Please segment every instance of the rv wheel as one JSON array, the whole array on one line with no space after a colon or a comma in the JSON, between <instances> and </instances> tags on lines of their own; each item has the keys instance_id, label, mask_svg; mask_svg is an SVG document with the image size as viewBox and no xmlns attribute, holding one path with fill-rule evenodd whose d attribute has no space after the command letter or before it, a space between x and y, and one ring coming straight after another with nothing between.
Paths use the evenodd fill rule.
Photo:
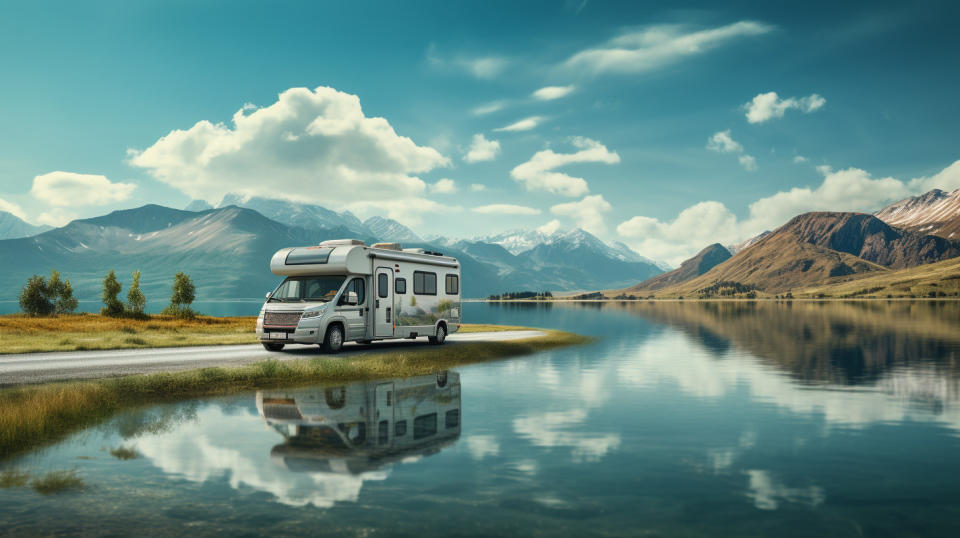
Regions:
<instances>
[{"instance_id":1,"label":"rv wheel","mask_svg":"<svg viewBox=\"0 0 960 538\"><path fill-rule=\"evenodd\" d=\"M284 344L276 343L262 343L263 347L267 350L273 352L279 352L284 348Z\"/></svg>"},{"instance_id":2,"label":"rv wheel","mask_svg":"<svg viewBox=\"0 0 960 538\"><path fill-rule=\"evenodd\" d=\"M326 336L321 347L325 352L333 354L337 353L341 350L343 343L343 330L341 326L337 324L333 324L327 329Z\"/></svg>"},{"instance_id":3,"label":"rv wheel","mask_svg":"<svg viewBox=\"0 0 960 538\"><path fill-rule=\"evenodd\" d=\"M440 345L444 343L446 336L446 326L443 324L439 324L436 331L436 336L427 337L431 344Z\"/></svg>"}]
</instances>

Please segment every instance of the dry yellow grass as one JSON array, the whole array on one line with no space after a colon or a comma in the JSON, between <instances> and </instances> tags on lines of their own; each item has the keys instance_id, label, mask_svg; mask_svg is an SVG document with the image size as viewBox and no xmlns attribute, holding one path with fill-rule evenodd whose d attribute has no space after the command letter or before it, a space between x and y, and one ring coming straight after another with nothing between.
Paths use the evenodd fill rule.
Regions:
<instances>
[{"instance_id":1,"label":"dry yellow grass","mask_svg":"<svg viewBox=\"0 0 960 538\"><path fill-rule=\"evenodd\" d=\"M0 316L0 354L65 351L142 348L175 347L210 345L248 344L258 343L254 332L256 317L214 317L202 316L192 319L180 319L167 316L152 316L144 320L108 317L95 314L62 315L53 317L34 317L17 314ZM466 333L524 329L519 327L478 324L463 324L459 331Z\"/></svg>"},{"instance_id":2,"label":"dry yellow grass","mask_svg":"<svg viewBox=\"0 0 960 538\"><path fill-rule=\"evenodd\" d=\"M76 314L50 317L32 317L24 315L0 315L0 354L36 352L159 347L256 343L254 330L256 317L212 317L202 316L192 319L182 319L165 316L151 316L144 320L110 317L93 314Z\"/></svg>"},{"instance_id":3,"label":"dry yellow grass","mask_svg":"<svg viewBox=\"0 0 960 538\"><path fill-rule=\"evenodd\" d=\"M98 423L124 408L192 397L221 394L270 387L302 385L309 383L341 382L368 379L422 375L461 365L493 360L589 342L589 337L549 330L545 336L510 341L465 343L454 346L390 351L353 357L320 357L313 359L282 361L272 360L236 368L211 368L175 373L166 373L14 388L0 391L0 459L7 457L56 440L76 429Z\"/></svg>"}]
</instances>

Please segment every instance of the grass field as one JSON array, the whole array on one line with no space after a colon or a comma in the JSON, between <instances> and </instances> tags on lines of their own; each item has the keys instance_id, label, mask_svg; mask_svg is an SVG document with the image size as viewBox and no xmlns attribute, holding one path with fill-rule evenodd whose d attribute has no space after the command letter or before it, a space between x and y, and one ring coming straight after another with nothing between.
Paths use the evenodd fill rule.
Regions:
<instances>
[{"instance_id":1,"label":"grass field","mask_svg":"<svg viewBox=\"0 0 960 538\"><path fill-rule=\"evenodd\" d=\"M331 357L283 361L271 360L237 368L211 368L181 372L122 377L90 381L37 385L0 390L0 460L55 441L74 431L103 421L122 409L160 402L273 387L344 382L378 378L423 375L462 365L500 359L589 342L590 338L558 331L547 331L546 335L513 341L464 343L453 346L388 351L349 358Z\"/></svg>"},{"instance_id":2,"label":"grass field","mask_svg":"<svg viewBox=\"0 0 960 538\"><path fill-rule=\"evenodd\" d=\"M254 332L256 317L214 317L202 316L191 319L181 319L165 316L152 316L144 320L108 317L95 314L75 314L50 317L32 317L24 315L0 315L0 354L39 352L193 346L239 344L257 344ZM466 324L461 327L460 332L482 332L518 329L514 327Z\"/></svg>"}]
</instances>

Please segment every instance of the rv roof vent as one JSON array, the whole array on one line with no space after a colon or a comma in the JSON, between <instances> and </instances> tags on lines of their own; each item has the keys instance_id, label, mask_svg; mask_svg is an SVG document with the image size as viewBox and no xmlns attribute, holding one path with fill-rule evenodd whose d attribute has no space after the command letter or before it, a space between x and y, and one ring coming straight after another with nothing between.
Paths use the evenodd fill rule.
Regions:
<instances>
[{"instance_id":1,"label":"rv roof vent","mask_svg":"<svg viewBox=\"0 0 960 538\"><path fill-rule=\"evenodd\" d=\"M407 248L403 249L403 252L412 253L422 254L425 253L424 249L420 248Z\"/></svg>"},{"instance_id":2,"label":"rv roof vent","mask_svg":"<svg viewBox=\"0 0 960 538\"><path fill-rule=\"evenodd\" d=\"M337 239L333 240L327 240L323 241L318 245L327 247L350 246L362 246L365 244L363 241L355 239Z\"/></svg>"},{"instance_id":3,"label":"rv roof vent","mask_svg":"<svg viewBox=\"0 0 960 538\"><path fill-rule=\"evenodd\" d=\"M400 243L391 243L384 242L380 243L376 243L370 246L373 248L388 250L400 251L404 250L401 247Z\"/></svg>"}]
</instances>

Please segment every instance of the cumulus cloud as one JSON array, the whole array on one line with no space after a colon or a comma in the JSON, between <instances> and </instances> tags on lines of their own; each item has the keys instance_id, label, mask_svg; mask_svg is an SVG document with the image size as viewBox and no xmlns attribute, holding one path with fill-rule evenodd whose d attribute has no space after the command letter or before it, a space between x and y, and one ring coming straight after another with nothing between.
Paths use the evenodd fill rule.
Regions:
<instances>
[{"instance_id":1,"label":"cumulus cloud","mask_svg":"<svg viewBox=\"0 0 960 538\"><path fill-rule=\"evenodd\" d=\"M496 131L514 132L532 130L545 120L545 118L538 116L531 116L506 126L494 129Z\"/></svg>"},{"instance_id":2,"label":"cumulus cloud","mask_svg":"<svg viewBox=\"0 0 960 538\"><path fill-rule=\"evenodd\" d=\"M471 184L470 187L471 192L478 192L485 191L486 189L486 185L482 184Z\"/></svg>"},{"instance_id":3,"label":"cumulus cloud","mask_svg":"<svg viewBox=\"0 0 960 538\"><path fill-rule=\"evenodd\" d=\"M60 207L55 207L40 213L35 219L37 224L43 224L55 227L61 227L78 218L78 215L72 211L66 210Z\"/></svg>"},{"instance_id":4,"label":"cumulus cloud","mask_svg":"<svg viewBox=\"0 0 960 538\"><path fill-rule=\"evenodd\" d=\"M535 99L542 100L552 100L562 98L568 95L574 91L575 87L574 85L570 85L566 86L549 86L538 89L532 95Z\"/></svg>"},{"instance_id":5,"label":"cumulus cloud","mask_svg":"<svg viewBox=\"0 0 960 538\"><path fill-rule=\"evenodd\" d=\"M708 139L706 147L710 150L720 153L734 153L739 154L738 160L742 167L748 171L755 171L757 167L756 159L752 156L744 153L744 147L732 138L731 131L729 130L717 132Z\"/></svg>"},{"instance_id":6,"label":"cumulus cloud","mask_svg":"<svg viewBox=\"0 0 960 538\"><path fill-rule=\"evenodd\" d=\"M526 215L536 215L542 212L538 209L520 205L508 204L491 204L489 205L481 206L472 208L471 211L484 214Z\"/></svg>"},{"instance_id":7,"label":"cumulus cloud","mask_svg":"<svg viewBox=\"0 0 960 538\"><path fill-rule=\"evenodd\" d=\"M747 218L740 219L722 203L715 201L703 201L685 209L672 219L660 219L644 216L636 216L621 223L616 230L634 248L645 255L677 265L711 243L732 244L756 235L763 231L777 228L796 215L812 211L849 211L872 212L892 202L936 188L948 190L960 188L960 161L956 161L940 172L931 176L904 181L891 177L875 178L865 170L854 168L833 171L830 167L818 167L825 179L816 187L798 187L759 199L750 204Z\"/></svg>"},{"instance_id":8,"label":"cumulus cloud","mask_svg":"<svg viewBox=\"0 0 960 538\"><path fill-rule=\"evenodd\" d=\"M802 164L808 162L807 158L801 155L796 155L793 159L793 163L796 164Z\"/></svg>"},{"instance_id":9,"label":"cumulus cloud","mask_svg":"<svg viewBox=\"0 0 960 538\"><path fill-rule=\"evenodd\" d=\"M625 33L597 47L578 52L567 60L564 65L568 69L595 75L606 73L637 74L652 71L678 62L685 58L698 55L740 38L765 34L773 30L772 26L752 21L741 21L729 25L705 30L693 31L681 25L657 25Z\"/></svg>"},{"instance_id":10,"label":"cumulus cloud","mask_svg":"<svg viewBox=\"0 0 960 538\"><path fill-rule=\"evenodd\" d=\"M443 178L431 185L430 189L432 193L441 194L449 194L456 193L457 191L456 185L454 180L447 178Z\"/></svg>"},{"instance_id":11,"label":"cumulus cloud","mask_svg":"<svg viewBox=\"0 0 960 538\"><path fill-rule=\"evenodd\" d=\"M473 135L471 144L463 160L469 163L495 160L500 151L500 143L496 140L487 140L482 133Z\"/></svg>"},{"instance_id":12,"label":"cumulus cloud","mask_svg":"<svg viewBox=\"0 0 960 538\"><path fill-rule=\"evenodd\" d=\"M63 207L68 206L103 205L128 199L135 188L135 184L127 183L114 183L102 175L83 174L60 171L55 171L46 174L35 176L31 190L31 195L35 198L51 205Z\"/></svg>"},{"instance_id":13,"label":"cumulus cloud","mask_svg":"<svg viewBox=\"0 0 960 538\"><path fill-rule=\"evenodd\" d=\"M748 122L753 124L765 122L772 119L782 118L788 109L798 109L805 113L811 113L818 110L824 106L826 102L825 98L815 93L798 99L794 98L780 99L775 91L759 94L750 102L743 105Z\"/></svg>"},{"instance_id":14,"label":"cumulus cloud","mask_svg":"<svg viewBox=\"0 0 960 538\"><path fill-rule=\"evenodd\" d=\"M12 202L0 199L0 210L11 214L20 219L26 221L27 219L26 215L20 206Z\"/></svg>"},{"instance_id":15,"label":"cumulus cloud","mask_svg":"<svg viewBox=\"0 0 960 538\"><path fill-rule=\"evenodd\" d=\"M707 149L720 153L739 153L743 151L742 145L737 142L732 138L730 129L716 133L708 139Z\"/></svg>"},{"instance_id":16,"label":"cumulus cloud","mask_svg":"<svg viewBox=\"0 0 960 538\"><path fill-rule=\"evenodd\" d=\"M427 186L416 174L450 165L450 161L432 147L418 146L409 138L398 135L385 118L365 116L357 96L326 87L294 88L283 91L274 104L251 111L240 110L233 116L232 125L216 124L203 120L186 130L174 130L143 151L131 150L130 164L145 169L158 180L180 190L192 198L215 203L226 193L285 198L297 201L343 205L350 209L368 202L389 201L417 209L413 202L424 194Z\"/></svg>"},{"instance_id":17,"label":"cumulus cloud","mask_svg":"<svg viewBox=\"0 0 960 538\"><path fill-rule=\"evenodd\" d=\"M550 149L536 152L530 160L517 166L511 170L511 177L516 181L523 183L529 191L541 190L572 197L582 196L590 190L585 179L553 171L555 169L569 164L593 162L608 164L615 164L621 162L618 153L609 150L600 142L577 136L572 142L579 151L572 153L556 153Z\"/></svg>"},{"instance_id":18,"label":"cumulus cloud","mask_svg":"<svg viewBox=\"0 0 960 538\"><path fill-rule=\"evenodd\" d=\"M560 221L558 219L554 219L543 225L537 228L537 231L546 235L551 235L555 233L560 230L562 226Z\"/></svg>"},{"instance_id":19,"label":"cumulus cloud","mask_svg":"<svg viewBox=\"0 0 960 538\"><path fill-rule=\"evenodd\" d=\"M604 234L607 230L604 215L611 210L611 205L600 195L590 195L577 202L562 203L551 207L552 214L569 218L575 222L578 227L596 235Z\"/></svg>"}]
</instances>

